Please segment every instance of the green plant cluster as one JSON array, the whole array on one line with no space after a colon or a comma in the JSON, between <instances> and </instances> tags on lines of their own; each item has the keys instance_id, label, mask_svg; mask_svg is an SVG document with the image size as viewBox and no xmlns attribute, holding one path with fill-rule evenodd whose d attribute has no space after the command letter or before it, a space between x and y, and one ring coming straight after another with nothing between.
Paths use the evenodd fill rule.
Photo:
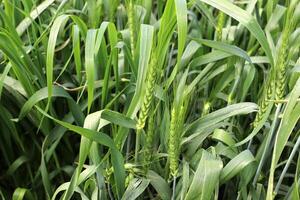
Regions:
<instances>
[{"instance_id":1,"label":"green plant cluster","mask_svg":"<svg viewBox=\"0 0 300 200\"><path fill-rule=\"evenodd\" d=\"M61 0L1 0L0 5L0 199L27 200L52 199L132 200L136 199L189 200L262 200L284 199L299 200L300 174L300 122L300 0Z\"/></svg>"}]
</instances>

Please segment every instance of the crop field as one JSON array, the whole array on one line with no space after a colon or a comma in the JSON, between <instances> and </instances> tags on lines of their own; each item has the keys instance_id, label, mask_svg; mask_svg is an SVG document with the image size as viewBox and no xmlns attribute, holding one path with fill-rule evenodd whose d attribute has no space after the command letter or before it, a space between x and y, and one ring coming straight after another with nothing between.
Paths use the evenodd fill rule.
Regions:
<instances>
[{"instance_id":1,"label":"crop field","mask_svg":"<svg viewBox=\"0 0 300 200\"><path fill-rule=\"evenodd\" d=\"M300 200L300 32L300 0L0 0L0 200L66 200L76 199L90 200L254 200Z\"/></svg>"}]
</instances>

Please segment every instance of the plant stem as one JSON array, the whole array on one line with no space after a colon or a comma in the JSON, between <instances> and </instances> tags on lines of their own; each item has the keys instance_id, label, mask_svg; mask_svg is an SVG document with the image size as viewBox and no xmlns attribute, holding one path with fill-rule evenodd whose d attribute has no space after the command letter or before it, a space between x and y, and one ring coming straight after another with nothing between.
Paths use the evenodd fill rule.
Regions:
<instances>
[{"instance_id":1,"label":"plant stem","mask_svg":"<svg viewBox=\"0 0 300 200\"><path fill-rule=\"evenodd\" d=\"M143 129L137 129L136 133L136 137L135 150L135 163L138 164L138 156L140 145L140 140L141 130Z\"/></svg>"},{"instance_id":2,"label":"plant stem","mask_svg":"<svg viewBox=\"0 0 300 200\"><path fill-rule=\"evenodd\" d=\"M253 180L253 183L251 184L255 185L256 184L260 174L266 158L270 151L271 150L270 145L275 132L276 132L276 128L279 117L279 114L281 109L281 105L280 103L277 107L275 114L275 119L272 124L269 134L268 133L266 144L265 144L263 152L257 169L256 174Z\"/></svg>"},{"instance_id":3,"label":"plant stem","mask_svg":"<svg viewBox=\"0 0 300 200\"><path fill-rule=\"evenodd\" d=\"M176 190L176 176L173 176L173 182L172 195L172 200L175 200Z\"/></svg>"}]
</instances>

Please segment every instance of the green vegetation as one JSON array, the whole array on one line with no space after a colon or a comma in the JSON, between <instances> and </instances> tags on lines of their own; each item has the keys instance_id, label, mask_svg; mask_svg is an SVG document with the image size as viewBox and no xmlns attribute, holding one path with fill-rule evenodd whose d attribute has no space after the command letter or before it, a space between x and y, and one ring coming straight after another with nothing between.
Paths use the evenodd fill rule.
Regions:
<instances>
[{"instance_id":1,"label":"green vegetation","mask_svg":"<svg viewBox=\"0 0 300 200\"><path fill-rule=\"evenodd\" d=\"M246 200L299 199L300 173L300 122L300 0L85 0L3 0L0 4L0 185L0 199L54 199L94 199L109 200L113 199L132 200L137 199L190 200Z\"/></svg>"}]
</instances>

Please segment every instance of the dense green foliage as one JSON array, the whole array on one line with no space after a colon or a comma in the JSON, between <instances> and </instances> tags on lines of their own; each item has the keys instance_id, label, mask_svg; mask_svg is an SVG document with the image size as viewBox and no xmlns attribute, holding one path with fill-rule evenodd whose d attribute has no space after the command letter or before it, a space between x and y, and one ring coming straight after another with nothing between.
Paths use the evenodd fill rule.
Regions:
<instances>
[{"instance_id":1,"label":"dense green foliage","mask_svg":"<svg viewBox=\"0 0 300 200\"><path fill-rule=\"evenodd\" d=\"M0 197L4 199L116 199L131 200L135 199L226 200L237 199L244 200L299 199L300 171L299 147L300 143L300 58L300 0L65 0L64 0L3 0L0 4L0 189Z\"/></svg>"}]
</instances>

